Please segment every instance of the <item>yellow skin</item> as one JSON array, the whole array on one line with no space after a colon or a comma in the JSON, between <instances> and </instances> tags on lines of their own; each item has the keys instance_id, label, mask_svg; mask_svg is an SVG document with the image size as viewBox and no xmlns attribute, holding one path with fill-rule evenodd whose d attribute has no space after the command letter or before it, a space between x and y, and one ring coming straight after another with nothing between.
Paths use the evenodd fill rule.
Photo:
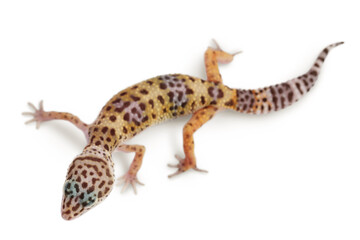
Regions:
<instances>
[{"instance_id":1,"label":"yellow skin","mask_svg":"<svg viewBox=\"0 0 360 240\"><path fill-rule=\"evenodd\" d=\"M136 193L135 183L141 184L137 178L137 173L140 169L145 151L145 147L140 145L127 145L123 143L151 125L176 117L192 114L192 118L188 121L183 130L183 145L185 158L176 157L180 162L176 165L168 165L178 170L168 177L171 177L191 169L198 171L205 171L197 168L194 147L193 133L213 117L219 109L230 109L246 113L265 113L278 110L290 105L295 102L314 85L321 67L330 49L342 43L337 43L329 46L322 51L309 71L305 74L280 84L256 90L250 90L232 89L222 84L217 62L226 63L232 62L234 54L223 52L218 45L214 48L208 48L205 54L205 61L207 81L198 78L180 74L172 74L160 76L146 80L130 87L118 93L108 101L93 124L85 124L77 117L69 113L59 112L45 112L41 102L38 110L34 105L29 104L34 111L23 114L34 116L29 122L36 122L38 127L41 122L57 119L68 120L84 132L88 143L81 154L75 158L70 165L64 186L64 193L62 203L62 217L67 220L74 219L90 209L106 198L111 191L115 182L113 164L111 157L113 151L135 152L135 157L127 173L120 180L124 185L123 191L130 183Z\"/></svg>"}]
</instances>

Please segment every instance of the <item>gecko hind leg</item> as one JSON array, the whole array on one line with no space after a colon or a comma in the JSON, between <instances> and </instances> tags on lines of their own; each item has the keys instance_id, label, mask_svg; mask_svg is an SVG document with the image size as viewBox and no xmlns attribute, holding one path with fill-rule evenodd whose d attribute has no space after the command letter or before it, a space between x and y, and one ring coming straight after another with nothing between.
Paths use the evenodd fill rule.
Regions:
<instances>
[{"instance_id":1,"label":"gecko hind leg","mask_svg":"<svg viewBox=\"0 0 360 240\"><path fill-rule=\"evenodd\" d=\"M170 178L188 170L193 169L200 172L207 172L207 171L197 168L196 164L196 160L194 152L194 142L193 135L195 131L212 118L218 110L218 108L211 106L207 106L195 112L190 120L186 124L183 129L183 145L185 156L185 158L182 158L176 155L175 157L180 162L177 164L168 164L169 167L177 168L178 170L174 173L167 176ZM218 62L223 63L230 63L235 55L239 54L241 52L237 52L233 54L228 53L222 50L215 40L216 48L209 47L206 51L204 55L205 66L206 68L207 80L211 82L220 83L222 82L221 74L220 74L218 66Z\"/></svg>"},{"instance_id":2,"label":"gecko hind leg","mask_svg":"<svg viewBox=\"0 0 360 240\"><path fill-rule=\"evenodd\" d=\"M191 118L186 124L183 129L183 145L185 156L185 158L181 158L177 155L176 157L179 162L177 165L168 164L169 167L173 167L179 169L174 173L167 176L170 178L186 171L190 169L193 169L200 172L207 172L207 171L197 168L196 162L196 158L194 152L194 142L193 135L201 126L212 118L218 109L213 106L207 106L195 112Z\"/></svg>"},{"instance_id":3,"label":"gecko hind leg","mask_svg":"<svg viewBox=\"0 0 360 240\"><path fill-rule=\"evenodd\" d=\"M131 185L133 189L135 194L137 194L136 186L135 183L136 183L140 185L145 185L137 179L137 173L139 170L142 164L142 160L145 152L145 147L141 145L127 145L123 144L118 147L117 150L125 152L135 152L135 156L126 174L118 179L118 185L124 184L123 188L122 188L121 192L124 192L129 185L130 184Z\"/></svg>"},{"instance_id":4,"label":"gecko hind leg","mask_svg":"<svg viewBox=\"0 0 360 240\"><path fill-rule=\"evenodd\" d=\"M236 52L232 54L226 52L222 50L218 43L214 40L213 40L216 46L216 48L208 47L204 55L204 59L206 70L207 80L213 82L222 82L222 80L220 72L219 73L218 63L222 63L225 64L229 63L233 60L234 56L242 52L240 51Z\"/></svg>"},{"instance_id":5,"label":"gecko hind leg","mask_svg":"<svg viewBox=\"0 0 360 240\"><path fill-rule=\"evenodd\" d=\"M70 122L83 132L88 143L89 137L88 133L90 125L87 124L83 122L76 116L72 114L64 112L59 112L49 111L51 112L44 111L43 105L43 101L40 101L39 106L37 109L32 103L28 103L29 107L34 111L32 112L23 112L22 115L28 116L32 116L33 118L25 122L25 124L30 124L28 123L36 122L36 128L39 129L41 123L46 121L55 120L65 120Z\"/></svg>"}]
</instances>

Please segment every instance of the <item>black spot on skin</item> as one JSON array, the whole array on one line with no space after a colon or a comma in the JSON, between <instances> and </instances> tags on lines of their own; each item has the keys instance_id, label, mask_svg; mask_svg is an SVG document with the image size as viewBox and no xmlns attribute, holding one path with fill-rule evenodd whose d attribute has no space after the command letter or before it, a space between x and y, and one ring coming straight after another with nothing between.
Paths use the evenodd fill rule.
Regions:
<instances>
[{"instance_id":1,"label":"black spot on skin","mask_svg":"<svg viewBox=\"0 0 360 240\"><path fill-rule=\"evenodd\" d=\"M289 90L290 89L290 85L287 83L282 83L282 86L287 90Z\"/></svg>"},{"instance_id":2,"label":"black spot on skin","mask_svg":"<svg viewBox=\"0 0 360 240\"><path fill-rule=\"evenodd\" d=\"M118 98L111 103L114 104L115 104L120 102L121 100L122 99Z\"/></svg>"},{"instance_id":3,"label":"black spot on skin","mask_svg":"<svg viewBox=\"0 0 360 240\"><path fill-rule=\"evenodd\" d=\"M115 129L113 128L110 130L110 134L113 136L115 136Z\"/></svg>"},{"instance_id":4,"label":"black spot on skin","mask_svg":"<svg viewBox=\"0 0 360 240\"><path fill-rule=\"evenodd\" d=\"M275 110L279 109L278 108L278 103L277 105L278 98L275 96L273 96L273 102L275 106Z\"/></svg>"},{"instance_id":5,"label":"black spot on skin","mask_svg":"<svg viewBox=\"0 0 360 240\"><path fill-rule=\"evenodd\" d=\"M214 89L214 87L209 87L208 90L208 94L212 97L214 97L213 91Z\"/></svg>"},{"instance_id":6,"label":"black spot on skin","mask_svg":"<svg viewBox=\"0 0 360 240\"><path fill-rule=\"evenodd\" d=\"M178 92L178 101L181 101L183 96L183 93L182 92Z\"/></svg>"},{"instance_id":7,"label":"black spot on skin","mask_svg":"<svg viewBox=\"0 0 360 240\"><path fill-rule=\"evenodd\" d=\"M140 99L141 98L133 95L129 96L135 101L139 101Z\"/></svg>"},{"instance_id":8,"label":"black spot on skin","mask_svg":"<svg viewBox=\"0 0 360 240\"><path fill-rule=\"evenodd\" d=\"M299 83L298 82L295 84L297 88L301 95L302 93L303 95L303 90L302 92L301 87Z\"/></svg>"},{"instance_id":9,"label":"black spot on skin","mask_svg":"<svg viewBox=\"0 0 360 240\"><path fill-rule=\"evenodd\" d=\"M87 190L88 195L89 194L95 190L95 188L96 187L92 186Z\"/></svg>"},{"instance_id":10,"label":"black spot on skin","mask_svg":"<svg viewBox=\"0 0 360 240\"><path fill-rule=\"evenodd\" d=\"M127 94L127 92L124 92L120 93L120 96L123 96Z\"/></svg>"},{"instance_id":11,"label":"black spot on skin","mask_svg":"<svg viewBox=\"0 0 360 240\"><path fill-rule=\"evenodd\" d=\"M306 87L308 87L308 83L305 78L304 80L303 78L303 82Z\"/></svg>"},{"instance_id":12,"label":"black spot on skin","mask_svg":"<svg viewBox=\"0 0 360 240\"><path fill-rule=\"evenodd\" d=\"M203 96L201 96L201 102L203 106L205 103L205 97Z\"/></svg>"},{"instance_id":13,"label":"black spot on skin","mask_svg":"<svg viewBox=\"0 0 360 240\"><path fill-rule=\"evenodd\" d=\"M252 108L254 105L255 101L256 100L252 98L250 102L250 106L248 107Z\"/></svg>"},{"instance_id":14,"label":"black spot on skin","mask_svg":"<svg viewBox=\"0 0 360 240\"><path fill-rule=\"evenodd\" d=\"M288 95L288 100L291 104L293 97L293 92L289 92Z\"/></svg>"},{"instance_id":15,"label":"black spot on skin","mask_svg":"<svg viewBox=\"0 0 360 240\"><path fill-rule=\"evenodd\" d=\"M163 89L163 90L167 88L166 84L164 83L160 83L159 87L161 88L159 89Z\"/></svg>"},{"instance_id":16,"label":"black spot on skin","mask_svg":"<svg viewBox=\"0 0 360 240\"><path fill-rule=\"evenodd\" d=\"M124 120L127 121L131 120L130 119L130 114L128 113L127 112L124 116Z\"/></svg>"},{"instance_id":17,"label":"black spot on skin","mask_svg":"<svg viewBox=\"0 0 360 240\"><path fill-rule=\"evenodd\" d=\"M142 120L142 122L146 122L148 120L148 116L145 116Z\"/></svg>"},{"instance_id":18,"label":"black spot on skin","mask_svg":"<svg viewBox=\"0 0 360 240\"><path fill-rule=\"evenodd\" d=\"M134 122L136 126L140 126L140 122L136 121L138 120L133 120L133 122Z\"/></svg>"},{"instance_id":19,"label":"black spot on skin","mask_svg":"<svg viewBox=\"0 0 360 240\"><path fill-rule=\"evenodd\" d=\"M313 70L312 72L311 70L309 74L315 77L318 75L317 71Z\"/></svg>"},{"instance_id":20,"label":"black spot on skin","mask_svg":"<svg viewBox=\"0 0 360 240\"><path fill-rule=\"evenodd\" d=\"M217 98L222 98L224 95L223 91L220 89L219 89Z\"/></svg>"},{"instance_id":21,"label":"black spot on skin","mask_svg":"<svg viewBox=\"0 0 360 240\"><path fill-rule=\"evenodd\" d=\"M151 98L148 102L151 106L153 109L154 107L154 102Z\"/></svg>"},{"instance_id":22,"label":"black spot on skin","mask_svg":"<svg viewBox=\"0 0 360 240\"><path fill-rule=\"evenodd\" d=\"M185 108L186 104L187 106L188 101L184 102L181 104L182 109L183 108Z\"/></svg>"},{"instance_id":23,"label":"black spot on skin","mask_svg":"<svg viewBox=\"0 0 360 240\"><path fill-rule=\"evenodd\" d=\"M103 127L102 129L102 133L104 133L104 134L108 131L108 127Z\"/></svg>"},{"instance_id":24,"label":"black spot on skin","mask_svg":"<svg viewBox=\"0 0 360 240\"><path fill-rule=\"evenodd\" d=\"M125 133L125 135L128 131L126 127L123 127L123 133Z\"/></svg>"},{"instance_id":25,"label":"black spot on skin","mask_svg":"<svg viewBox=\"0 0 360 240\"><path fill-rule=\"evenodd\" d=\"M148 93L149 92L145 89L141 89L143 90L140 90L140 93L144 95L147 95Z\"/></svg>"},{"instance_id":26,"label":"black spot on skin","mask_svg":"<svg viewBox=\"0 0 360 240\"><path fill-rule=\"evenodd\" d=\"M194 92L192 89L188 88L186 88L186 92L184 93L189 94L193 94Z\"/></svg>"},{"instance_id":27,"label":"black spot on skin","mask_svg":"<svg viewBox=\"0 0 360 240\"><path fill-rule=\"evenodd\" d=\"M113 122L117 121L116 120L116 116L112 115L112 117L111 115L109 119Z\"/></svg>"},{"instance_id":28,"label":"black spot on skin","mask_svg":"<svg viewBox=\"0 0 360 240\"><path fill-rule=\"evenodd\" d=\"M144 111L146 109L146 105L144 103L140 103L139 105L140 109Z\"/></svg>"},{"instance_id":29,"label":"black spot on skin","mask_svg":"<svg viewBox=\"0 0 360 240\"><path fill-rule=\"evenodd\" d=\"M169 101L172 102L173 101L174 93L173 92L169 92L167 95L169 96Z\"/></svg>"},{"instance_id":30,"label":"black spot on skin","mask_svg":"<svg viewBox=\"0 0 360 240\"><path fill-rule=\"evenodd\" d=\"M272 87L270 87L270 91L272 95L272 96L276 95L276 92L274 88Z\"/></svg>"},{"instance_id":31,"label":"black spot on skin","mask_svg":"<svg viewBox=\"0 0 360 240\"><path fill-rule=\"evenodd\" d=\"M165 102L162 96L160 95L156 98L162 103L160 104L164 104Z\"/></svg>"},{"instance_id":32,"label":"black spot on skin","mask_svg":"<svg viewBox=\"0 0 360 240\"><path fill-rule=\"evenodd\" d=\"M84 199L84 195L85 196L84 192L82 192L79 197L81 200ZM86 188L86 187L85 186L85 188Z\"/></svg>"}]
</instances>

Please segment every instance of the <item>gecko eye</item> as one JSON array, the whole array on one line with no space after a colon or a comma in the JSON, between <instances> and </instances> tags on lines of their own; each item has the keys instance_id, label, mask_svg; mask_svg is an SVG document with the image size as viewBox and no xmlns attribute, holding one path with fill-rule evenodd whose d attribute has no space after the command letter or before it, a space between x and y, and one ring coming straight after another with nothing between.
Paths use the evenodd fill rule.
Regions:
<instances>
[{"instance_id":1,"label":"gecko eye","mask_svg":"<svg viewBox=\"0 0 360 240\"><path fill-rule=\"evenodd\" d=\"M64 192L65 196L73 197L77 195L80 189L79 190L79 185L75 182L71 181L67 181L64 185Z\"/></svg>"},{"instance_id":2,"label":"gecko eye","mask_svg":"<svg viewBox=\"0 0 360 240\"><path fill-rule=\"evenodd\" d=\"M95 196L88 196L87 199L84 199L81 204L83 204L81 205L85 208L89 208L93 206L97 201L97 197Z\"/></svg>"}]
</instances>

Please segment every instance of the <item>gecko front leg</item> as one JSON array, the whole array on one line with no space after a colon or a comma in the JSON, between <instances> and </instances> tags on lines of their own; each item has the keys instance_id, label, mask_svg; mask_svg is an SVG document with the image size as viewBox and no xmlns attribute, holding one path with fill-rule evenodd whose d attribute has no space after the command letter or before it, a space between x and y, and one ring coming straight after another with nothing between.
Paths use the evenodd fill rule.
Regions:
<instances>
[{"instance_id":1,"label":"gecko front leg","mask_svg":"<svg viewBox=\"0 0 360 240\"><path fill-rule=\"evenodd\" d=\"M32 122L36 122L36 126L37 130L39 128L41 123L46 121L55 120L65 120L70 122L73 124L83 132L86 138L86 139L88 143L89 137L89 127L91 126L83 122L76 116L72 114L66 112L44 111L43 105L43 101L40 101L39 106L39 108L36 108L32 103L28 103L29 107L34 111L32 112L23 112L22 114L26 116L32 116L33 118L24 123L27 124Z\"/></svg>"},{"instance_id":2,"label":"gecko front leg","mask_svg":"<svg viewBox=\"0 0 360 240\"><path fill-rule=\"evenodd\" d=\"M123 176L118 179L119 182L118 185L124 184L123 189L122 187L122 192L127 188L129 184L131 185L133 189L135 194L137 194L135 183L139 184L140 185L145 185L137 179L137 173L139 170L142 164L142 160L145 152L145 147L141 145L127 145L123 144L117 148L117 150L125 152L135 152L135 156L132 163L131 164L127 173Z\"/></svg>"}]
</instances>

